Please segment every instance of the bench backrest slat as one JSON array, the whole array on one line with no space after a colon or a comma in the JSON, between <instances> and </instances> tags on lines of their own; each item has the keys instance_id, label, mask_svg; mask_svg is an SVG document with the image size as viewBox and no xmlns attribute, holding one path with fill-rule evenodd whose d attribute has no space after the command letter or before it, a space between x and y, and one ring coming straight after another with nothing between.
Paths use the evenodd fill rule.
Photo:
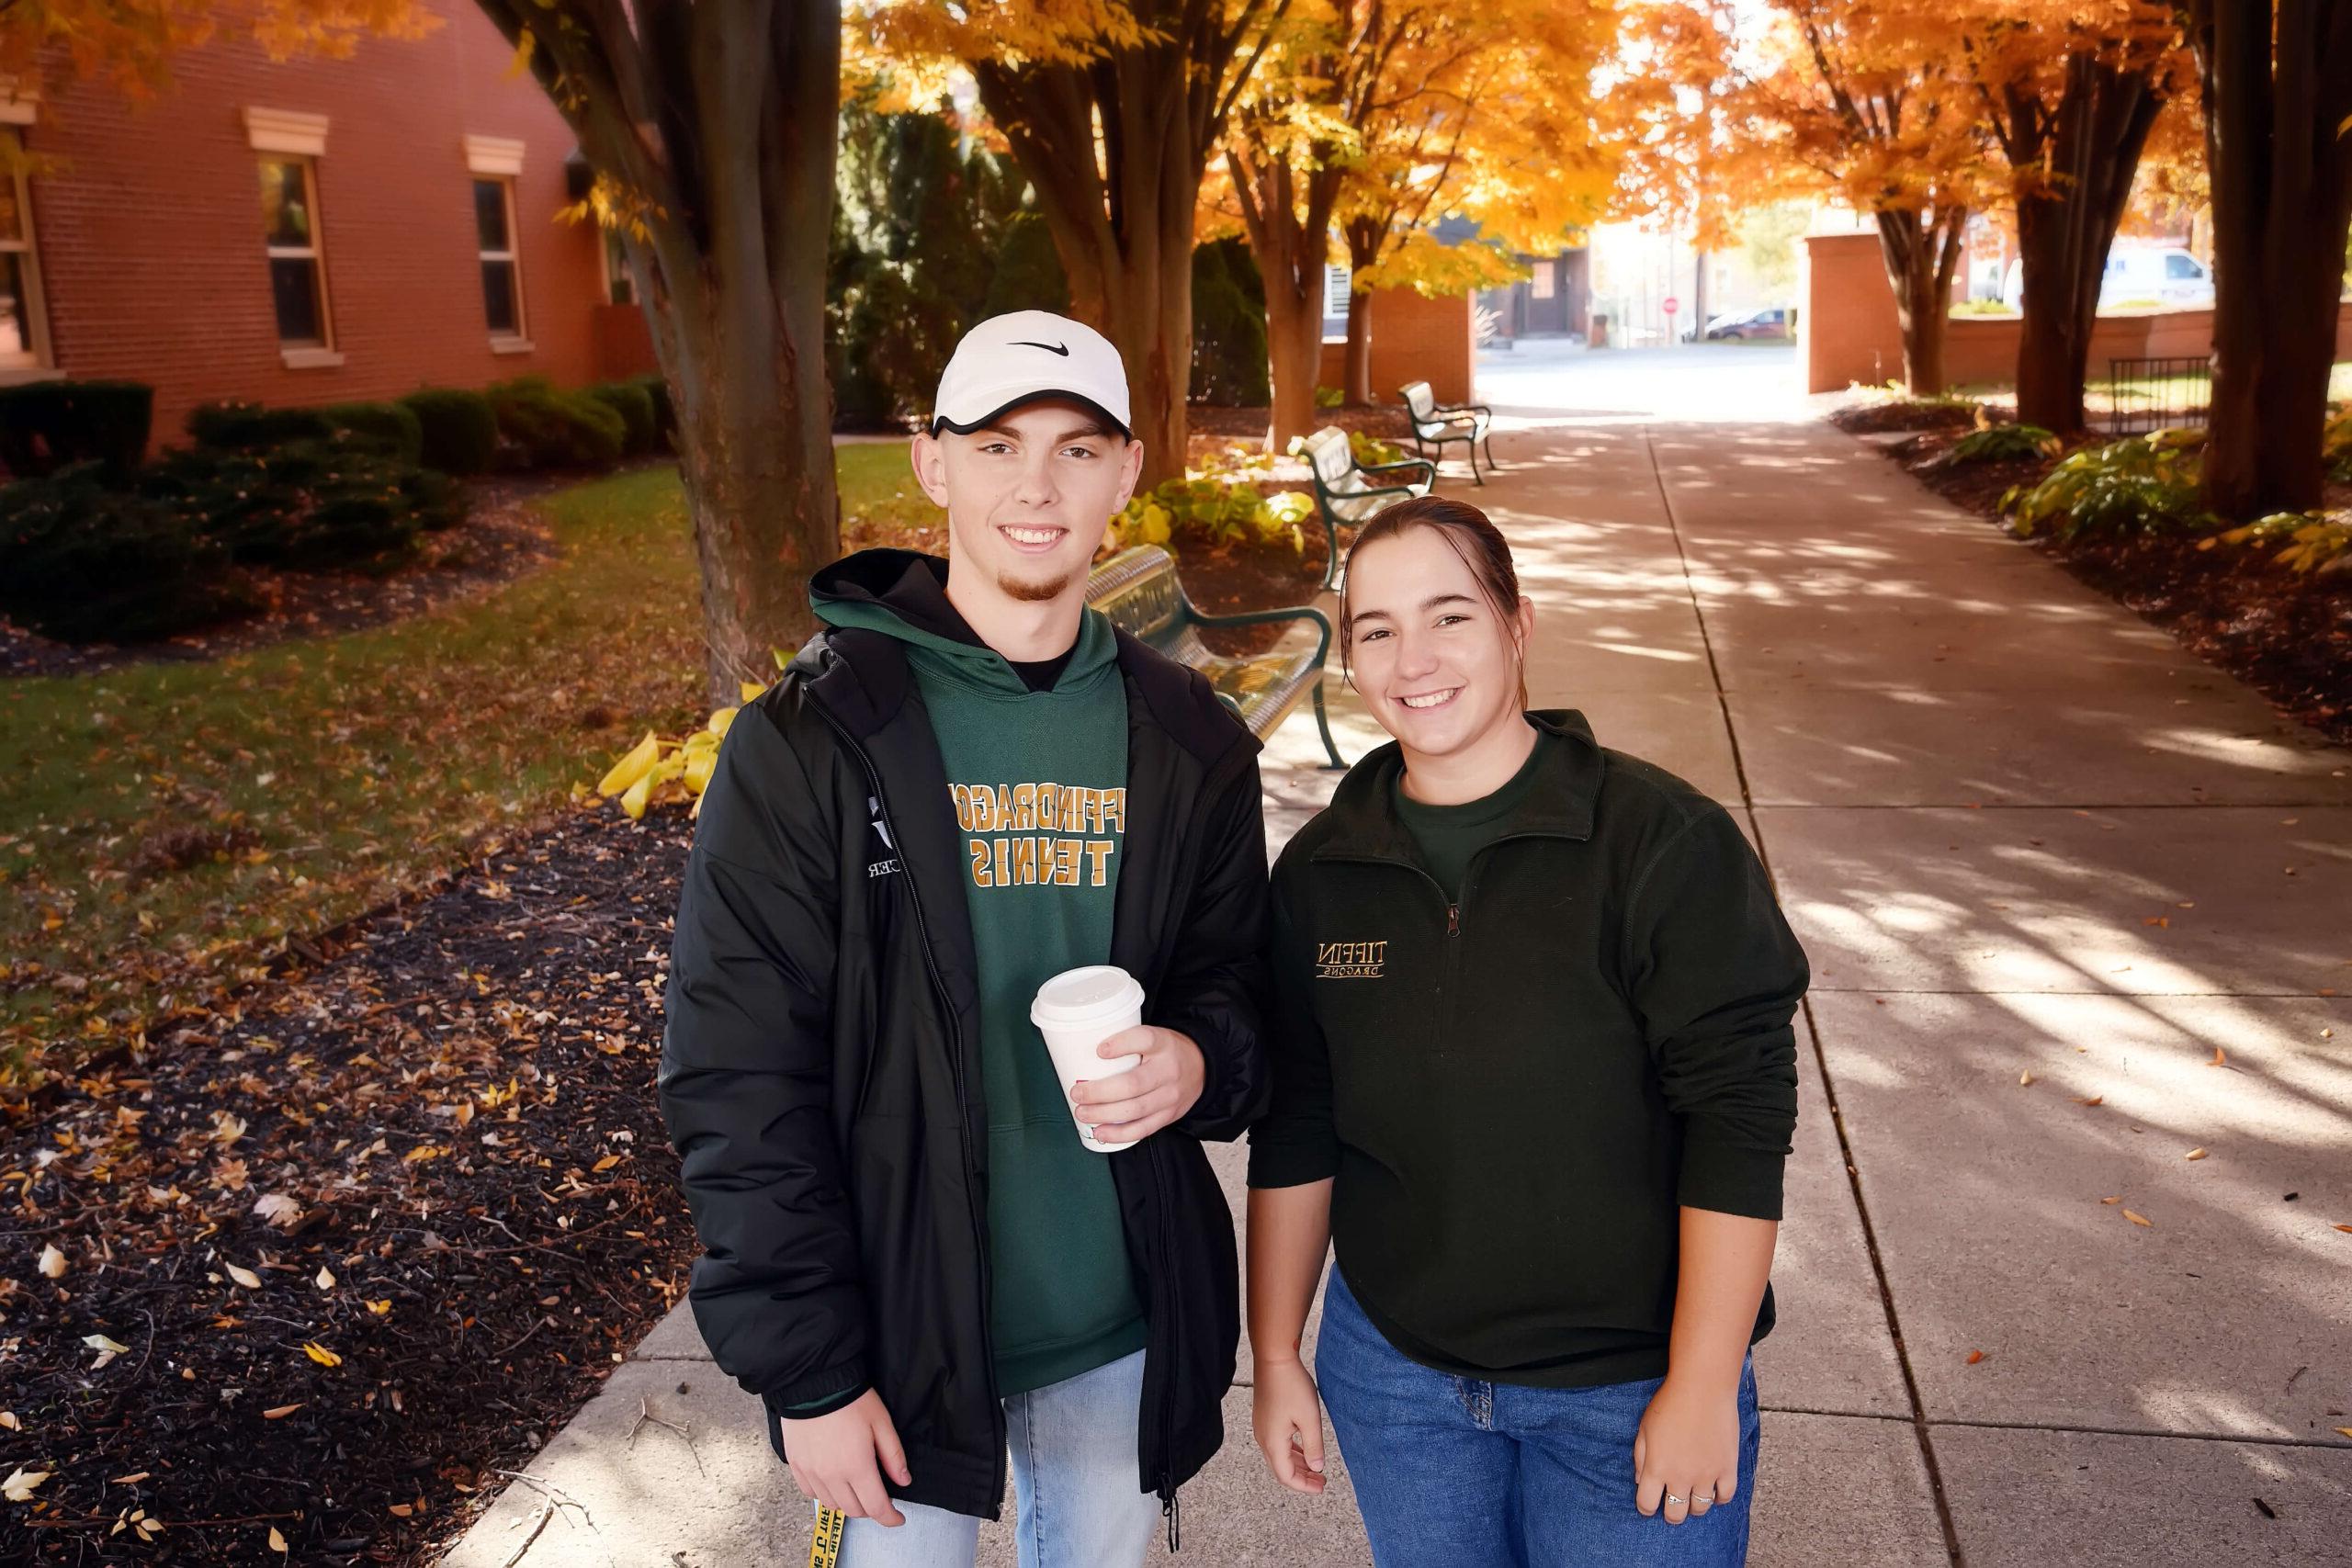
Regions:
<instances>
[{"instance_id":1,"label":"bench backrest slat","mask_svg":"<svg viewBox=\"0 0 2352 1568\"><path fill-rule=\"evenodd\" d=\"M1183 602L1172 557L1159 546L1138 546L1121 552L1093 569L1088 581L1087 596L1089 606L1104 614L1114 624L1140 640L1156 647L1179 631L1183 618Z\"/></svg>"},{"instance_id":2,"label":"bench backrest slat","mask_svg":"<svg viewBox=\"0 0 2352 1568\"><path fill-rule=\"evenodd\" d=\"M1418 421L1426 422L1434 414L1434 396L1430 384L1424 379L1407 384L1400 390L1413 417Z\"/></svg>"},{"instance_id":3,"label":"bench backrest slat","mask_svg":"<svg viewBox=\"0 0 2352 1568\"><path fill-rule=\"evenodd\" d=\"M1353 489L1348 482L1356 467L1351 446L1345 432L1335 426L1327 426L1308 437L1306 450L1315 477L1328 489Z\"/></svg>"}]
</instances>

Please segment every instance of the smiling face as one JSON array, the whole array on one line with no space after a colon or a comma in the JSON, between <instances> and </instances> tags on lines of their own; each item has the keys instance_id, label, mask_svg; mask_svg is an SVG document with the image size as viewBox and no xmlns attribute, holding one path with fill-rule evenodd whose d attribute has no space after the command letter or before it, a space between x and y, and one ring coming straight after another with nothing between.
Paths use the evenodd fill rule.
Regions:
<instances>
[{"instance_id":1,"label":"smiling face","mask_svg":"<svg viewBox=\"0 0 2352 1568\"><path fill-rule=\"evenodd\" d=\"M1010 600L1034 604L1060 598L1082 582L1111 517L1127 504L1140 471L1143 448L1076 403L1045 400L1017 408L967 434L947 430L913 438L914 469L928 496L949 512L951 574L985 583Z\"/></svg>"},{"instance_id":2,"label":"smiling face","mask_svg":"<svg viewBox=\"0 0 2352 1568\"><path fill-rule=\"evenodd\" d=\"M1378 540L1351 555L1345 582L1346 635L1352 682L1380 725L1401 743L1410 757L1459 758L1521 725L1521 658L1532 623L1532 607L1522 598L1515 614L1501 614L1468 564L1439 528L1420 525Z\"/></svg>"}]
</instances>

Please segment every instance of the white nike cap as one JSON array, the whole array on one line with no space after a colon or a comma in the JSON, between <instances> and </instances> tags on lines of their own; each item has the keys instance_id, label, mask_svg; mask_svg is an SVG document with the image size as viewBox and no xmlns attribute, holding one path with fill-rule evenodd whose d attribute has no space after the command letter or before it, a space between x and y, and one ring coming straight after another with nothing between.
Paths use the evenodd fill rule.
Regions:
<instances>
[{"instance_id":1,"label":"white nike cap","mask_svg":"<svg viewBox=\"0 0 2352 1568\"><path fill-rule=\"evenodd\" d=\"M1117 349L1099 333L1081 323L1046 311L1025 310L999 315L976 323L958 343L939 382L930 430L934 436L944 428L967 434L1019 405L1048 399L1064 399L1083 406L1131 438L1129 384Z\"/></svg>"}]
</instances>

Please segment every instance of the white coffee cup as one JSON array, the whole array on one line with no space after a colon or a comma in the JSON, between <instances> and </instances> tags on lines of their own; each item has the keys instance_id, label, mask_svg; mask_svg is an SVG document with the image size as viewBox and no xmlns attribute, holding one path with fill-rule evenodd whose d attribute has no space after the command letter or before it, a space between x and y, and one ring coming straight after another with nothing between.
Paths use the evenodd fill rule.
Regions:
<instances>
[{"instance_id":1,"label":"white coffee cup","mask_svg":"<svg viewBox=\"0 0 2352 1568\"><path fill-rule=\"evenodd\" d=\"M1080 1080L1098 1080L1134 1069L1141 1056L1104 1058L1097 1054L1099 1046L1112 1036L1141 1024L1145 993L1138 982L1117 965L1094 965L1069 970L1044 982L1032 1003L1031 1017L1043 1037L1067 1099ZM1134 1145L1098 1143L1082 1121L1077 1123L1082 1145L1096 1152L1114 1153Z\"/></svg>"}]
</instances>

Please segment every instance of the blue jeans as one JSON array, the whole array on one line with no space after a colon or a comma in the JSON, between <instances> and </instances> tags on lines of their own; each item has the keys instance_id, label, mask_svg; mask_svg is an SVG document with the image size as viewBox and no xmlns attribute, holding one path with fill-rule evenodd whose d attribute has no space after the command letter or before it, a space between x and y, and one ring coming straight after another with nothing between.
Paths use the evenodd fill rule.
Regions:
<instances>
[{"instance_id":1,"label":"blue jeans","mask_svg":"<svg viewBox=\"0 0 2352 1568\"><path fill-rule=\"evenodd\" d=\"M1141 1490L1136 1446L1145 1354L1141 1350L1088 1373L1004 1401L1015 1506L1019 1568L1117 1568L1140 1562L1162 1516L1157 1495ZM980 1520L936 1507L899 1502L905 1524L888 1528L865 1517L847 1520L840 1568L969 1568L975 1561Z\"/></svg>"},{"instance_id":2,"label":"blue jeans","mask_svg":"<svg viewBox=\"0 0 2352 1568\"><path fill-rule=\"evenodd\" d=\"M1327 1287L1316 1365L1317 1382L1379 1565L1444 1563L1481 1568L1737 1568L1745 1562L1759 1433L1752 1364L1744 1368L1739 1387L1740 1486L1734 1499L1677 1527L1638 1512L1632 1452L1640 1420L1662 1380L1556 1390L1472 1381L1430 1370L1396 1351L1364 1315L1335 1266Z\"/></svg>"}]
</instances>

